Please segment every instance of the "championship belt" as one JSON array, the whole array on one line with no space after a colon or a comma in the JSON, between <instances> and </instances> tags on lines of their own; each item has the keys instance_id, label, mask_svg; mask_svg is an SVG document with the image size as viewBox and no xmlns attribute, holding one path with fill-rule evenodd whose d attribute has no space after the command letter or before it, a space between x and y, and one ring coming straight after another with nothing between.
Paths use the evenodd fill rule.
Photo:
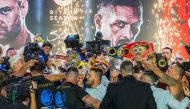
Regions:
<instances>
[{"instance_id":1,"label":"championship belt","mask_svg":"<svg viewBox=\"0 0 190 109\"><path fill-rule=\"evenodd\" d=\"M112 47L108 49L108 55L118 59L122 59L122 57L124 50L123 52L123 47L127 45L119 45L121 46Z\"/></svg>"},{"instance_id":2,"label":"championship belt","mask_svg":"<svg viewBox=\"0 0 190 109\"><path fill-rule=\"evenodd\" d=\"M68 67L76 67L77 68L79 66L80 62L80 54L75 51L71 51L67 53L66 57L67 63L66 62L67 66Z\"/></svg>"},{"instance_id":3,"label":"championship belt","mask_svg":"<svg viewBox=\"0 0 190 109\"><path fill-rule=\"evenodd\" d=\"M68 58L66 56L62 55L54 55L50 57L53 58L62 60L66 60Z\"/></svg>"},{"instance_id":4,"label":"championship belt","mask_svg":"<svg viewBox=\"0 0 190 109\"><path fill-rule=\"evenodd\" d=\"M137 55L139 55L144 58L148 56L149 54L150 53L154 51L153 44L148 42L133 42L135 43L131 43L123 47L123 53L122 57L125 58L131 58Z\"/></svg>"}]
</instances>

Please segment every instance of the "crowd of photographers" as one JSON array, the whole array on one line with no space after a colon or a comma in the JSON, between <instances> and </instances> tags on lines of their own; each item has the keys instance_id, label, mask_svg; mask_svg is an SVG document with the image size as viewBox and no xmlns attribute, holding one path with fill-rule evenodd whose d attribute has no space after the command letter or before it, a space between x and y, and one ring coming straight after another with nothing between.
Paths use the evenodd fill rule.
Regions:
<instances>
[{"instance_id":1,"label":"crowd of photographers","mask_svg":"<svg viewBox=\"0 0 190 109\"><path fill-rule=\"evenodd\" d=\"M73 61L65 66L58 67L49 59L51 58L50 53L52 50L52 44L45 41L39 49L37 43L31 43L26 46L23 55L17 54L17 50L13 48L9 48L6 52L6 56L1 56L0 61L0 108L3 109L66 109L120 109L188 109L190 105L189 95L190 96L189 86L190 76L190 68L189 63L184 60L182 56L177 56L175 60L172 60L172 49L168 47L163 48L161 55L157 59L157 53L145 59L140 56L135 56L131 59L120 60L103 54L104 53L90 54L86 55L77 49L72 48L70 51L75 51L85 59L85 64L74 66L78 62ZM71 56L71 59L66 61L73 60L77 58ZM4 51L0 48L0 54ZM75 56L74 54L70 54ZM166 62L162 60L166 60Z\"/></svg>"}]
</instances>

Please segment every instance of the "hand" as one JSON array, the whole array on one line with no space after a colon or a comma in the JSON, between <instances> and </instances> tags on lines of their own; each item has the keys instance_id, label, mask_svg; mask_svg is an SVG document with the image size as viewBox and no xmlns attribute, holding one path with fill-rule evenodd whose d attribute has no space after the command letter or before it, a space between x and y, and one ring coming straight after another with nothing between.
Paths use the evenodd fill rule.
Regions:
<instances>
[{"instance_id":1,"label":"hand","mask_svg":"<svg viewBox=\"0 0 190 109\"><path fill-rule=\"evenodd\" d=\"M29 60L26 64L26 67L29 68L35 65L35 63L39 62L38 61L34 59Z\"/></svg>"},{"instance_id":2,"label":"hand","mask_svg":"<svg viewBox=\"0 0 190 109\"><path fill-rule=\"evenodd\" d=\"M30 87L30 98L31 96L30 102L31 100L30 105L30 109L37 109L36 106L36 101L35 90L34 90L37 84L33 81L32 80L32 85Z\"/></svg>"},{"instance_id":3,"label":"hand","mask_svg":"<svg viewBox=\"0 0 190 109\"><path fill-rule=\"evenodd\" d=\"M188 87L183 87L184 92L186 96L190 97L190 91Z\"/></svg>"}]
</instances>

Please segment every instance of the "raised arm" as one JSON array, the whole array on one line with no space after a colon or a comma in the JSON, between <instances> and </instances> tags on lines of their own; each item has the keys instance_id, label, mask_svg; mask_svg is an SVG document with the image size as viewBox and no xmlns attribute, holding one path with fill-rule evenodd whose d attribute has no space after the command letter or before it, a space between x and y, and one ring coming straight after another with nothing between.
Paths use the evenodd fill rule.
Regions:
<instances>
[{"instance_id":1,"label":"raised arm","mask_svg":"<svg viewBox=\"0 0 190 109\"><path fill-rule=\"evenodd\" d=\"M46 79L51 80L49 81L54 82L65 79L65 77L66 79L65 74L50 74L48 75L44 75Z\"/></svg>"},{"instance_id":2,"label":"raised arm","mask_svg":"<svg viewBox=\"0 0 190 109\"><path fill-rule=\"evenodd\" d=\"M31 101L30 105L30 109L37 109L36 106L36 102L35 93L32 89L30 92Z\"/></svg>"},{"instance_id":3,"label":"raised arm","mask_svg":"<svg viewBox=\"0 0 190 109\"><path fill-rule=\"evenodd\" d=\"M39 61L32 59L30 60L26 63L22 65L23 66L19 69L20 70L12 75L19 77L24 76L24 74L25 74L27 69L35 65L36 61L37 62Z\"/></svg>"},{"instance_id":4,"label":"raised arm","mask_svg":"<svg viewBox=\"0 0 190 109\"><path fill-rule=\"evenodd\" d=\"M142 64L146 67L151 70L161 79L162 79L162 81L169 85L174 86L177 84L177 81L170 77L165 73L161 71L158 67L153 64L149 63L149 62L144 60L143 58L142 60Z\"/></svg>"}]
</instances>

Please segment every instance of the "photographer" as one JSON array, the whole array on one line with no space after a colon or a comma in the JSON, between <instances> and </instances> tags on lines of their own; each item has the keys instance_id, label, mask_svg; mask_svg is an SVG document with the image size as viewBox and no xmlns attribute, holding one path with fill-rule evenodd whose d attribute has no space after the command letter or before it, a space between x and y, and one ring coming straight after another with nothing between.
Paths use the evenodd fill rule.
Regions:
<instances>
[{"instance_id":1,"label":"photographer","mask_svg":"<svg viewBox=\"0 0 190 109\"><path fill-rule=\"evenodd\" d=\"M52 44L49 42L44 42L40 50L39 51L39 57L38 61L40 62L44 62L46 65L46 71L44 71L48 74L51 74L57 72L58 68L59 67L56 67L55 63L52 62L52 59L50 59L50 53L52 50Z\"/></svg>"},{"instance_id":2,"label":"photographer","mask_svg":"<svg viewBox=\"0 0 190 109\"><path fill-rule=\"evenodd\" d=\"M40 61L44 61L46 64L48 61L48 60L50 53L52 49L52 44L49 42L44 42L40 50L39 51L39 55L44 58L39 58L43 60Z\"/></svg>"},{"instance_id":3,"label":"photographer","mask_svg":"<svg viewBox=\"0 0 190 109\"><path fill-rule=\"evenodd\" d=\"M52 46L50 42L44 42L41 48L40 47L38 43L29 43L25 46L23 54L24 58L24 61L27 62L31 59L35 59L39 61L40 62L41 62L47 63L49 56L49 55L52 49Z\"/></svg>"},{"instance_id":4,"label":"photographer","mask_svg":"<svg viewBox=\"0 0 190 109\"><path fill-rule=\"evenodd\" d=\"M23 54L24 55L24 59L21 57L17 55L13 56L9 61L10 62L13 69L12 68L13 72L13 75L16 76L21 77L19 76L24 76L24 74L26 74L27 69L34 65L36 62L40 62L48 64L47 65L49 69L51 65L51 62L48 62L49 53L51 52L52 48L52 47L51 43L47 42L45 42L44 44L43 42L42 49L38 48L38 46L34 45L31 46L35 48L30 48L30 44L26 46ZM37 59L36 57L37 54ZM34 49L34 51L32 50ZM34 55L36 56L33 56Z\"/></svg>"},{"instance_id":5,"label":"photographer","mask_svg":"<svg viewBox=\"0 0 190 109\"><path fill-rule=\"evenodd\" d=\"M8 95L7 88L8 84L6 80L7 76L6 74L8 73L2 70L0 70L0 103L1 109L28 109L30 108L26 106L21 102L23 101L18 101L18 100L14 102L11 102L9 98L8 100Z\"/></svg>"},{"instance_id":6,"label":"photographer","mask_svg":"<svg viewBox=\"0 0 190 109\"><path fill-rule=\"evenodd\" d=\"M23 52L25 62L27 62L32 59L34 59L41 63L45 63L46 67L47 67L47 71L51 71L53 69L51 69L53 65L50 59L49 58L50 53L52 49L52 46L50 42L44 42L42 45L42 47L39 46L38 43L29 43L25 46L24 53Z\"/></svg>"},{"instance_id":7,"label":"photographer","mask_svg":"<svg viewBox=\"0 0 190 109\"><path fill-rule=\"evenodd\" d=\"M17 54L17 50L14 48L9 48L6 52L6 56L2 57L1 56L0 63L5 65L9 68L8 69L12 71L12 75L13 74L19 73L21 69L25 63L21 55L20 57L20 54Z\"/></svg>"}]
</instances>

